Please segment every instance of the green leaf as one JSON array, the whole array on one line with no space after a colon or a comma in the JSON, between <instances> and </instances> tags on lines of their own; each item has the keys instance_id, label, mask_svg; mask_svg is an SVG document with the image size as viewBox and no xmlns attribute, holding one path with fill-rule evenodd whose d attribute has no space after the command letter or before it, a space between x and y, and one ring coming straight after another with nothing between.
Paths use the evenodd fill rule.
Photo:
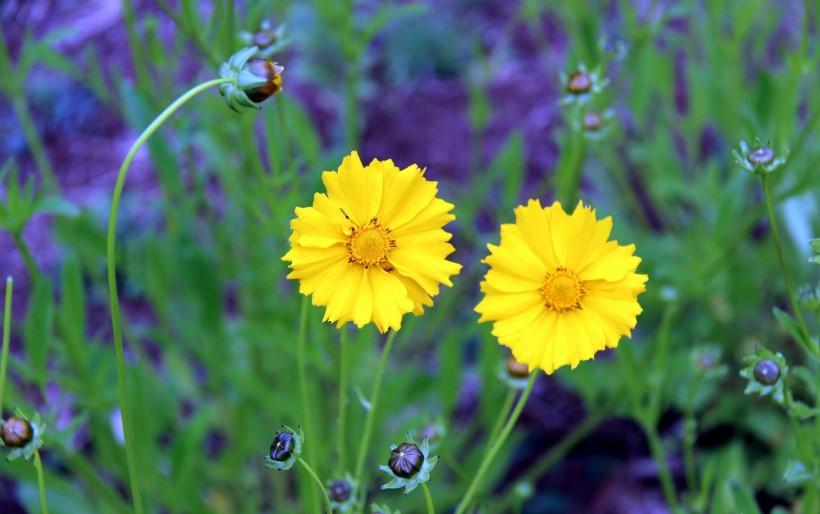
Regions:
<instances>
[{"instance_id":1,"label":"green leaf","mask_svg":"<svg viewBox=\"0 0 820 514\"><path fill-rule=\"evenodd\" d=\"M53 306L51 283L44 277L36 283L26 316L23 333L25 350L36 380L42 389L46 384L46 368L49 344L52 338Z\"/></svg>"},{"instance_id":2,"label":"green leaf","mask_svg":"<svg viewBox=\"0 0 820 514\"><path fill-rule=\"evenodd\" d=\"M800 328L794 319L789 314L775 306L773 308L773 312L778 321L803 348L810 355L817 355L818 351L816 344L806 339Z\"/></svg>"},{"instance_id":3,"label":"green leaf","mask_svg":"<svg viewBox=\"0 0 820 514\"><path fill-rule=\"evenodd\" d=\"M762 514L762 513L754 498L752 492L749 487L736 481L732 481L731 488L732 494L737 512L745 514Z\"/></svg>"},{"instance_id":4,"label":"green leaf","mask_svg":"<svg viewBox=\"0 0 820 514\"><path fill-rule=\"evenodd\" d=\"M787 463L783 477L786 482L791 484L803 482L813 479L815 475L802 462L791 458Z\"/></svg>"},{"instance_id":5,"label":"green leaf","mask_svg":"<svg viewBox=\"0 0 820 514\"><path fill-rule=\"evenodd\" d=\"M820 409L810 407L804 403L799 401L796 401L792 403L791 409L798 418L802 420L806 420L811 418L820 413Z\"/></svg>"},{"instance_id":6,"label":"green leaf","mask_svg":"<svg viewBox=\"0 0 820 514\"><path fill-rule=\"evenodd\" d=\"M57 196L45 196L38 199L35 203L34 209L35 213L56 215L68 217L76 217L79 213L79 209L72 203L67 200Z\"/></svg>"},{"instance_id":7,"label":"green leaf","mask_svg":"<svg viewBox=\"0 0 820 514\"><path fill-rule=\"evenodd\" d=\"M816 238L809 241L809 243L813 250L820 252L820 238Z\"/></svg>"}]
</instances>

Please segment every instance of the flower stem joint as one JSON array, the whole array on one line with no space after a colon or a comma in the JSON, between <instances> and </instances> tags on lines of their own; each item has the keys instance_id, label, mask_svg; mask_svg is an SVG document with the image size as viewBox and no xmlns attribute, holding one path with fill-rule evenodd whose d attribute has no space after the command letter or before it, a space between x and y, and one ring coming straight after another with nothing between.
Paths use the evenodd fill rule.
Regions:
<instances>
[{"instance_id":1,"label":"flower stem joint","mask_svg":"<svg viewBox=\"0 0 820 514\"><path fill-rule=\"evenodd\" d=\"M297 426L297 432L289 427L282 425L283 430L276 432L273 442L271 444L269 454L263 458L266 462L265 467L280 470L286 470L291 468L300 457L304 440L304 435L301 426Z\"/></svg>"},{"instance_id":2,"label":"flower stem joint","mask_svg":"<svg viewBox=\"0 0 820 514\"><path fill-rule=\"evenodd\" d=\"M389 482L381 486L381 489L394 489L404 487L406 495L421 484L430 480L430 474L439 459L438 455L429 458L429 442L426 436L420 445L417 445L410 434L407 433L407 442L397 446L391 445L391 455L388 462L388 466L380 466L378 468L394 478Z\"/></svg>"},{"instance_id":3,"label":"flower stem joint","mask_svg":"<svg viewBox=\"0 0 820 514\"><path fill-rule=\"evenodd\" d=\"M754 142L754 148L750 148L746 141L740 141L740 152L733 150L736 164L747 171L761 176L773 172L784 164L785 164L788 153L782 158L777 157L775 152L771 147L772 143L768 140L765 144L757 137Z\"/></svg>"},{"instance_id":4,"label":"flower stem joint","mask_svg":"<svg viewBox=\"0 0 820 514\"><path fill-rule=\"evenodd\" d=\"M259 58L253 58L259 48L252 46L239 51L220 67L219 74L221 78L227 78L233 81L219 85L219 90L229 107L239 113L238 106L260 109L258 104L270 97L282 91L281 85L282 81L281 74L285 69L277 63Z\"/></svg>"},{"instance_id":5,"label":"flower stem joint","mask_svg":"<svg viewBox=\"0 0 820 514\"><path fill-rule=\"evenodd\" d=\"M22 457L27 461L33 456L34 452L42 446L43 442L43 436L46 426L41 420L39 413L36 413L31 420L18 409L15 409L15 414L4 421L0 419L0 442L2 446L11 449L6 459L10 461Z\"/></svg>"}]
</instances>

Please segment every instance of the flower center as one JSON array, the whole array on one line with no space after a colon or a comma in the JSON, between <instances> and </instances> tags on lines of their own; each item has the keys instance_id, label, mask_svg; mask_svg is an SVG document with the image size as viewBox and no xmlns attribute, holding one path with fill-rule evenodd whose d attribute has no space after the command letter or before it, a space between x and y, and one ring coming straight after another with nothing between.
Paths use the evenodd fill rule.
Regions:
<instances>
[{"instance_id":1,"label":"flower center","mask_svg":"<svg viewBox=\"0 0 820 514\"><path fill-rule=\"evenodd\" d=\"M586 292L580 279L575 273L563 267L558 267L552 273L548 273L541 291L545 299L545 304L549 309L559 312L563 312L574 309L580 308L580 300Z\"/></svg>"},{"instance_id":2,"label":"flower center","mask_svg":"<svg viewBox=\"0 0 820 514\"><path fill-rule=\"evenodd\" d=\"M358 228L354 227L345 245L348 249L350 254L349 262L362 264L365 268L379 264L387 260L390 248L396 248L396 242L389 237L390 233L390 229L384 227L379 224L375 217L369 223Z\"/></svg>"}]
</instances>

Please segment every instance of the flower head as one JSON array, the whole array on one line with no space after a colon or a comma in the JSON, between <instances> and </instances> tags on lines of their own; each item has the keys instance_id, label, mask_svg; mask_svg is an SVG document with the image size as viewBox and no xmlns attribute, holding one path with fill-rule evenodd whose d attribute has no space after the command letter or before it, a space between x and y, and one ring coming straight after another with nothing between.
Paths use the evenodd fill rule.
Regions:
<instances>
[{"instance_id":1,"label":"flower head","mask_svg":"<svg viewBox=\"0 0 820 514\"><path fill-rule=\"evenodd\" d=\"M516 360L533 369L538 367L551 374L556 368L569 364L574 369L580 361L590 359L599 351L617 346L622 335L630 337L641 309L636 297L645 290L646 275L635 273L641 258L634 255L635 245L620 246L616 241L608 241L612 225L611 217L596 221L595 211L579 202L572 215L566 215L559 202L543 209L538 200L531 200L527 205L515 208L516 223L501 225L501 245L488 245L491 254L483 261L491 267L480 287L485 296L474 310L481 314L480 322L494 321L492 332L502 345L510 347Z\"/></svg>"},{"instance_id":2,"label":"flower head","mask_svg":"<svg viewBox=\"0 0 820 514\"><path fill-rule=\"evenodd\" d=\"M270 446L269 454L263 458L267 463L264 467L273 468L279 470L286 470L291 468L300 457L304 440L304 434L300 426L297 427L298 432L282 424L284 430L276 432L274 439Z\"/></svg>"},{"instance_id":3,"label":"flower head","mask_svg":"<svg viewBox=\"0 0 820 514\"><path fill-rule=\"evenodd\" d=\"M220 77L233 79L233 81L221 84L219 90L229 107L238 112L238 106L249 107L259 109L259 103L282 90L282 81L281 74L285 69L277 63L264 59L254 57L258 49L254 46L241 50L235 54L226 62L221 65L219 72Z\"/></svg>"},{"instance_id":4,"label":"flower head","mask_svg":"<svg viewBox=\"0 0 820 514\"><path fill-rule=\"evenodd\" d=\"M747 386L743 393L748 394L756 393L762 396L771 394L776 403L784 405L786 402L788 384L786 379L789 369L785 358L780 352L774 353L763 347L759 347L754 355L748 356L742 360L747 365L739 374L748 380Z\"/></svg>"},{"instance_id":5,"label":"flower head","mask_svg":"<svg viewBox=\"0 0 820 514\"><path fill-rule=\"evenodd\" d=\"M775 151L771 148L772 144L770 140L764 144L760 139L756 138L754 142L754 147L750 149L746 141L740 141L740 152L733 150L736 164L750 173L761 175L771 173L780 167L785 164L788 154L784 157L777 157Z\"/></svg>"},{"instance_id":6,"label":"flower head","mask_svg":"<svg viewBox=\"0 0 820 514\"><path fill-rule=\"evenodd\" d=\"M389 483L382 485L380 489L392 489L404 487L406 495L421 484L430 480L430 474L439 459L438 455L430 457L428 438L424 438L421 445L417 445L410 434L407 433L407 442L397 446L391 444L391 455L387 466L379 466L379 469L394 477Z\"/></svg>"},{"instance_id":7,"label":"flower head","mask_svg":"<svg viewBox=\"0 0 820 514\"><path fill-rule=\"evenodd\" d=\"M316 193L312 207L296 208L296 217L292 222L291 250L281 259L290 262L291 272L287 278L300 280L300 293L312 296L313 305L326 306L324 321L336 322L339 327L351 320L358 328L372 322L381 332L400 329L403 315L409 312L420 315L438 293L441 284L452 286L450 276L458 273L461 266L445 259L455 250L449 242L451 235L441 228L455 218L451 213L453 205L436 197L437 184L424 178L424 170L413 165L401 170L390 161L374 160L364 167L357 153L353 153L344 159L338 171L324 172L322 178L328 194Z\"/></svg>"},{"instance_id":8,"label":"flower head","mask_svg":"<svg viewBox=\"0 0 820 514\"><path fill-rule=\"evenodd\" d=\"M6 459L11 461L21 457L28 461L33 455L35 450L39 448L43 445L43 434L47 425L41 419L39 413L35 413L31 420L26 416L19 409L15 409L15 415L5 420L0 420L0 446L4 446L11 449Z\"/></svg>"},{"instance_id":9,"label":"flower head","mask_svg":"<svg viewBox=\"0 0 820 514\"><path fill-rule=\"evenodd\" d=\"M358 482L354 480L350 474L346 474L343 478L339 478L326 483L331 506L334 512L347 512L353 509L358 500L357 496Z\"/></svg>"}]
</instances>

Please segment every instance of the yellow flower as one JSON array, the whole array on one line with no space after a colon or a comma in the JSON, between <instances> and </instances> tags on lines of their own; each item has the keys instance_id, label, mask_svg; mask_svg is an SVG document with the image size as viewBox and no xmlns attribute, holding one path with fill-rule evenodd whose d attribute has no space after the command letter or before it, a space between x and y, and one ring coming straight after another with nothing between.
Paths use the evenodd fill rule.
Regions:
<instances>
[{"instance_id":1,"label":"yellow flower","mask_svg":"<svg viewBox=\"0 0 820 514\"><path fill-rule=\"evenodd\" d=\"M634 255L635 245L621 246L615 241L607 241L613 224L610 217L597 221L594 210L579 203L572 215L566 214L558 202L544 209L538 200L530 200L528 205L515 208L516 223L501 225L501 245L488 245L491 254L483 261L491 267L480 286L485 298L474 309L482 315L479 322L494 321L492 332L502 345L510 347L515 358L532 369L538 367L551 374L556 368L569 364L574 369L580 361L591 359L601 349L616 347L622 334L630 337L638 316L642 311L636 297L645 290L646 275L634 273L641 259Z\"/></svg>"},{"instance_id":2,"label":"yellow flower","mask_svg":"<svg viewBox=\"0 0 820 514\"><path fill-rule=\"evenodd\" d=\"M339 327L350 320L360 328L372 321L383 334L389 329L399 330L405 313L423 314L423 306L431 306L441 284L453 286L449 277L459 272L461 266L445 259L455 249L448 242L452 236L441 228L455 218L450 212L454 205L437 198L437 183L424 179L424 170L412 165L400 171L391 160L373 160L366 168L355 151L343 160L338 172L324 172L322 178L328 194L316 193L312 207L295 209L297 218L292 220L291 250L281 259L290 262L291 272L287 278L300 280L300 293L312 296L312 304L326 306L324 321L336 322Z\"/></svg>"}]
</instances>

